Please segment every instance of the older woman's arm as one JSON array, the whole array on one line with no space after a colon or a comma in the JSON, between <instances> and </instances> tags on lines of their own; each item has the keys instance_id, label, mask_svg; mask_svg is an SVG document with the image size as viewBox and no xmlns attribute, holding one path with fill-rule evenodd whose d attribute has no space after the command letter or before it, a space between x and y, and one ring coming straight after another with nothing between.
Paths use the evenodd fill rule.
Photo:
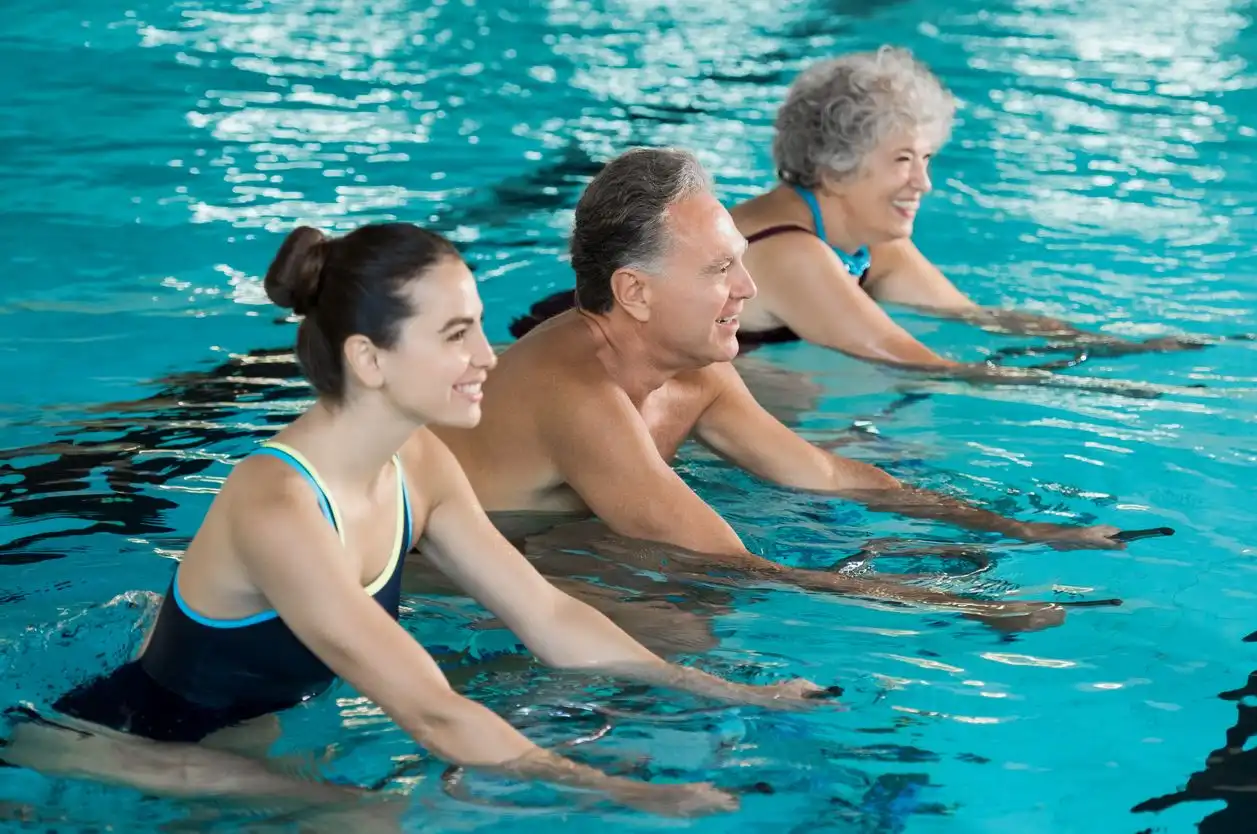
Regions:
<instances>
[{"instance_id":1,"label":"older woman's arm","mask_svg":"<svg viewBox=\"0 0 1257 834\"><path fill-rule=\"evenodd\" d=\"M963 293L933 264L923 255L910 239L902 239L871 247L872 263L865 290L878 302L899 304L972 324L992 332L1043 337L1069 346L1107 355L1148 352L1186 350L1201 347L1203 343L1184 337L1163 337L1138 342L1084 330L1058 318L1028 312L979 306Z\"/></svg>"}]
</instances>

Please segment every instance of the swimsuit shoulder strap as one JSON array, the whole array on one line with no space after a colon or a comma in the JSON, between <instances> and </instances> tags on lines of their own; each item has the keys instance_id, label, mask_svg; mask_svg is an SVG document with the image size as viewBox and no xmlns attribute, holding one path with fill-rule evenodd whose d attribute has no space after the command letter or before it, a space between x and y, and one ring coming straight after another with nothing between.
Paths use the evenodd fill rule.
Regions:
<instances>
[{"instance_id":1,"label":"swimsuit shoulder strap","mask_svg":"<svg viewBox=\"0 0 1257 834\"><path fill-rule=\"evenodd\" d=\"M861 247L853 253L849 253L834 245L828 244L842 262L852 276L854 276L862 286L871 263L870 253L866 246ZM817 236L827 242L823 218L818 199L812 191L796 185L791 185L809 207L813 220L814 229Z\"/></svg>"},{"instance_id":2,"label":"swimsuit shoulder strap","mask_svg":"<svg viewBox=\"0 0 1257 834\"><path fill-rule=\"evenodd\" d=\"M792 187L808 206L812 217L814 233L823 240L827 240L824 225L823 216L818 200L813 192L798 185L792 185Z\"/></svg>"},{"instance_id":3,"label":"swimsuit shoulder strap","mask_svg":"<svg viewBox=\"0 0 1257 834\"><path fill-rule=\"evenodd\" d=\"M314 490L323 514L333 526L344 544L344 534L340 513L327 487L309 461L297 450L285 444L275 441L268 441L252 454L265 454L285 461L304 477Z\"/></svg>"},{"instance_id":4,"label":"swimsuit shoulder strap","mask_svg":"<svg viewBox=\"0 0 1257 834\"><path fill-rule=\"evenodd\" d=\"M394 455L393 460L397 478L399 507L394 541L390 560L376 577L365 589L369 595L374 596L390 583L403 564L406 555L412 546L413 528L409 497L404 470L399 455Z\"/></svg>"},{"instance_id":5,"label":"swimsuit shoulder strap","mask_svg":"<svg viewBox=\"0 0 1257 834\"><path fill-rule=\"evenodd\" d=\"M812 230L797 224L781 224L766 228L754 233L746 238L748 245L764 239L785 233L796 231L808 234L813 234Z\"/></svg>"},{"instance_id":6,"label":"swimsuit shoulder strap","mask_svg":"<svg viewBox=\"0 0 1257 834\"><path fill-rule=\"evenodd\" d=\"M412 545L414 533L413 526L413 516L405 473L402 463L400 454L396 454L393 459L397 474L401 507L400 513L402 528L401 539L399 545L402 554L408 552Z\"/></svg>"}]
</instances>

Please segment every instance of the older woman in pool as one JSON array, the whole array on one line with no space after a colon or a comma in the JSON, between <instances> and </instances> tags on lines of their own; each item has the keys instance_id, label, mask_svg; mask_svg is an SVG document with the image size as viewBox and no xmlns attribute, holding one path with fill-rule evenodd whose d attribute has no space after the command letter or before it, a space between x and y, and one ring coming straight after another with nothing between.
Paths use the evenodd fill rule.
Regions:
<instances>
[{"instance_id":1,"label":"older woman in pool","mask_svg":"<svg viewBox=\"0 0 1257 834\"><path fill-rule=\"evenodd\" d=\"M731 215L750 244L745 261L760 290L742 312L740 338L745 344L803 339L870 361L980 376L1000 375L1001 369L957 363L938 355L896 324L877 302L904 304L1002 332L1051 337L1108 353L1179 349L1197 345L1172 338L1136 343L1084 332L1060 320L1027 313L980 307L954 285L912 244L911 235L922 198L932 189L928 171L931 158L949 137L955 102L936 77L905 50L885 47L817 63L797 77L778 113L772 151L780 182L772 190L733 207Z\"/></svg>"}]
</instances>

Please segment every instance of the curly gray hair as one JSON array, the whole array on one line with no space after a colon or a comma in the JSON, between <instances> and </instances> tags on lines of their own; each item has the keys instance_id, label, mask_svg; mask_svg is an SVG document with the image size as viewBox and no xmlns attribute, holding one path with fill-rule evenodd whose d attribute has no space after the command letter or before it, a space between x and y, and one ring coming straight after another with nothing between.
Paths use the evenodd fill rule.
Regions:
<instances>
[{"instance_id":1,"label":"curly gray hair","mask_svg":"<svg viewBox=\"0 0 1257 834\"><path fill-rule=\"evenodd\" d=\"M823 173L838 181L857 172L868 154L893 132L906 129L922 132L937 149L949 138L956 101L929 69L904 49L884 46L875 51L855 53L814 64L797 77L776 116L772 151L779 178L784 182L812 189L820 184Z\"/></svg>"}]
</instances>

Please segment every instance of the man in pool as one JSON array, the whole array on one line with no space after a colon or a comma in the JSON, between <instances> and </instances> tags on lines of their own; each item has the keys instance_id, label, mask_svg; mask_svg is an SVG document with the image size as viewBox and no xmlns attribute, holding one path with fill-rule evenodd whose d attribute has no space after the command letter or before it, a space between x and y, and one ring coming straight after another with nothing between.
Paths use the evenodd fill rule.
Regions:
<instances>
[{"instance_id":1,"label":"man in pool","mask_svg":"<svg viewBox=\"0 0 1257 834\"><path fill-rule=\"evenodd\" d=\"M738 314L757 290L741 259L748 244L712 192L708 176L690 153L672 149L633 149L610 163L593 179L577 205L571 250L579 306L548 321L501 353L499 369L484 386L483 421L473 429L435 428L465 469L487 510L592 513L619 535L667 544L808 587L911 602L946 605L962 602L948 595L891 583L860 583L838 574L789 569L751 554L730 525L683 482L668 464L686 438L695 437L737 465L781 485L848 497L875 509L934 519L1063 548L1119 549L1114 529L1016 521L945 496L907 486L875 467L835 456L803 440L767 413L750 394L730 362L738 353ZM1043 615L1041 603L1006 604L1007 613Z\"/></svg>"}]
</instances>

